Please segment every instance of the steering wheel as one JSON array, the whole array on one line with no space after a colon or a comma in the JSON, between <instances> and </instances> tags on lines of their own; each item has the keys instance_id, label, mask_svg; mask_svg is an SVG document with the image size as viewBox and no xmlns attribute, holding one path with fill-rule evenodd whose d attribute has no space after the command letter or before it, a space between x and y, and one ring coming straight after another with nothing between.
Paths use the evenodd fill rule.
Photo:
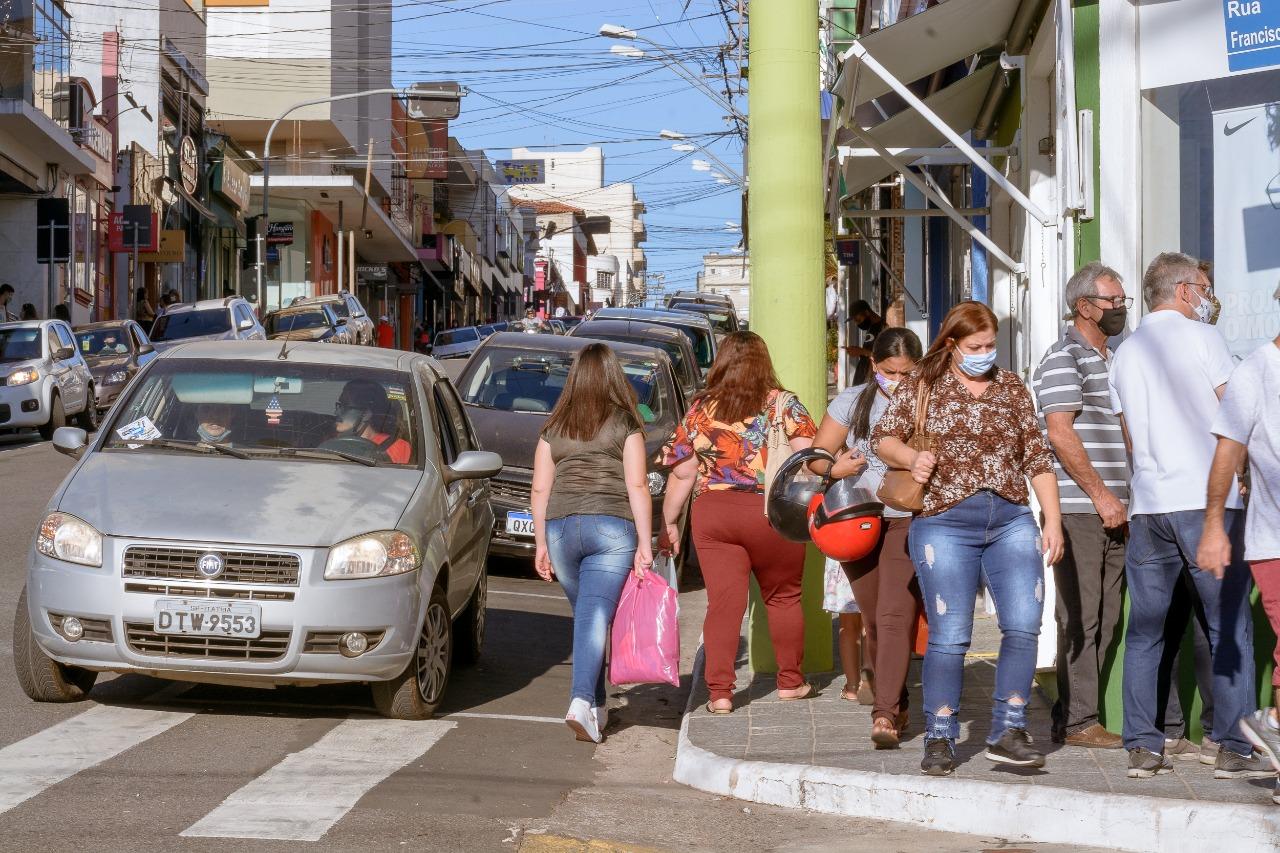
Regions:
<instances>
[{"instance_id":1,"label":"steering wheel","mask_svg":"<svg viewBox=\"0 0 1280 853\"><path fill-rule=\"evenodd\" d=\"M375 443L358 435L341 435L327 440L317 446L318 450L335 450L366 458L372 461L389 461L389 455Z\"/></svg>"}]
</instances>

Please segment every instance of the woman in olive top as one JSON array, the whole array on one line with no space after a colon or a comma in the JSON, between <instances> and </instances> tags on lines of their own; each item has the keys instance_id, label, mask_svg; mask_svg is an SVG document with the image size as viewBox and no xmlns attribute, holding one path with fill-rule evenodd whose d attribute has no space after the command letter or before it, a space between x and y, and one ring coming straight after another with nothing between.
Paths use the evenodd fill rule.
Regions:
<instances>
[{"instance_id":1,"label":"woman in olive top","mask_svg":"<svg viewBox=\"0 0 1280 853\"><path fill-rule=\"evenodd\" d=\"M647 458L636 396L612 350L605 343L590 344L577 354L563 391L544 428L535 453L532 498L536 545L535 568L544 581L558 578L574 610L571 704L565 722L579 739L600 742L607 720L604 667L605 643L628 572L642 576L652 566L651 531L651 499L646 480Z\"/></svg>"}]
</instances>

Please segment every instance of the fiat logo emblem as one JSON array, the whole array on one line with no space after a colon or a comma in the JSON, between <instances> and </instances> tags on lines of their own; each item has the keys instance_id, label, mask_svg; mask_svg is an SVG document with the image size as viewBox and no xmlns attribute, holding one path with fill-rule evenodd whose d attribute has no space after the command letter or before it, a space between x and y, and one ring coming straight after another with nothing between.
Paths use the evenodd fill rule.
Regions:
<instances>
[{"instance_id":1,"label":"fiat logo emblem","mask_svg":"<svg viewBox=\"0 0 1280 853\"><path fill-rule=\"evenodd\" d=\"M202 577L209 579L213 579L222 574L225 568L225 563L224 559L220 554L214 553L206 553L199 558L196 565L197 570Z\"/></svg>"}]
</instances>

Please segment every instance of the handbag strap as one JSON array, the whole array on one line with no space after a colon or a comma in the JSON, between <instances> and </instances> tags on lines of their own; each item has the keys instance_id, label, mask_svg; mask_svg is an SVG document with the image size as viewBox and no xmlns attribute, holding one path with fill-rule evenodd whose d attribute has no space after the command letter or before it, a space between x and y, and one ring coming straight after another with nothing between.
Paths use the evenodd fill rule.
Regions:
<instances>
[{"instance_id":1,"label":"handbag strap","mask_svg":"<svg viewBox=\"0 0 1280 853\"><path fill-rule=\"evenodd\" d=\"M931 396L931 389L926 383L925 378L921 376L918 383L917 389L915 411L914 435L924 435L928 404Z\"/></svg>"}]
</instances>

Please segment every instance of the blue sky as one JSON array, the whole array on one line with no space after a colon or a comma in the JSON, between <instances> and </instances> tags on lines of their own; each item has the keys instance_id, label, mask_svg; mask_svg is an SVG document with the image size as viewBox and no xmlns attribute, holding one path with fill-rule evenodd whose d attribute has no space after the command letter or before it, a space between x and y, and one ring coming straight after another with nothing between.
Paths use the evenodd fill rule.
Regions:
<instances>
[{"instance_id":1,"label":"blue sky","mask_svg":"<svg viewBox=\"0 0 1280 853\"><path fill-rule=\"evenodd\" d=\"M595 35L603 22L623 25L666 47L697 75L723 73L716 53L730 38L719 0L686 0L446 0L400 0L396 4L394 75L397 86L415 81L456 80L471 90L449 131L467 148L484 148L491 159L505 158L512 147L597 145L605 151L607 182L633 181L647 208L649 272L666 274L666 288L692 288L706 251L731 251L741 237L725 229L728 222L740 223L741 201L738 186L718 184L706 171L694 171L691 162L702 154L672 151L671 142L657 138L661 129L687 133L741 173L743 144L724 117L727 111L655 59L625 57L609 51L617 42ZM733 100L739 112L746 113L745 94ZM707 79L708 86L724 89L724 80Z\"/></svg>"}]
</instances>

